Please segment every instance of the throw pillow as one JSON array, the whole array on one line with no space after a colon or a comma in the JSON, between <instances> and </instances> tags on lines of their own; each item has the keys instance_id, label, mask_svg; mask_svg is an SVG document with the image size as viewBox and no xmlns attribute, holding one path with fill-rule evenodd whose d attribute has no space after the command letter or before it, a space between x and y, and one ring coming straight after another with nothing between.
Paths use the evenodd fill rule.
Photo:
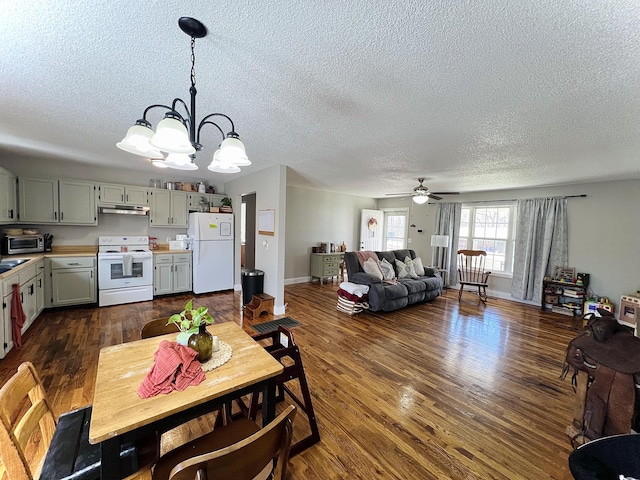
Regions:
<instances>
[{"instance_id":1,"label":"throw pillow","mask_svg":"<svg viewBox=\"0 0 640 480\"><path fill-rule=\"evenodd\" d=\"M404 260L404 262L409 268L409 275L410 277L415 279L419 278L416 272L413 261L410 256L406 256Z\"/></svg>"},{"instance_id":2,"label":"throw pillow","mask_svg":"<svg viewBox=\"0 0 640 480\"><path fill-rule=\"evenodd\" d=\"M383 274L384 280L394 280L396 276L395 270L393 266L387 260L383 258L381 262L380 260L379 266Z\"/></svg>"},{"instance_id":3,"label":"throw pillow","mask_svg":"<svg viewBox=\"0 0 640 480\"><path fill-rule=\"evenodd\" d=\"M374 259L370 258L365 261L363 265L364 272L373 276L381 281L383 280L383 275L381 270L377 262Z\"/></svg>"},{"instance_id":4,"label":"throw pillow","mask_svg":"<svg viewBox=\"0 0 640 480\"><path fill-rule=\"evenodd\" d=\"M396 265L397 275L399 279L404 278L413 278L417 279L418 277L415 272L412 265L407 265L406 263L396 259Z\"/></svg>"},{"instance_id":5,"label":"throw pillow","mask_svg":"<svg viewBox=\"0 0 640 480\"><path fill-rule=\"evenodd\" d=\"M416 257L416 258L412 260L413 265L415 270L415 273L419 276L424 276L425 274L425 270L423 264L421 260L421 257Z\"/></svg>"}]
</instances>

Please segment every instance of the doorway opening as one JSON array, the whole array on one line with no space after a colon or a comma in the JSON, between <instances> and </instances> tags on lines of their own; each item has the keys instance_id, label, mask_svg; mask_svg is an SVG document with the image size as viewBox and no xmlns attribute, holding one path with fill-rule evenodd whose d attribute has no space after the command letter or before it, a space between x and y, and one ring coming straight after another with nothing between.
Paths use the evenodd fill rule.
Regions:
<instances>
[{"instance_id":1,"label":"doorway opening","mask_svg":"<svg viewBox=\"0 0 640 480\"><path fill-rule=\"evenodd\" d=\"M241 269L255 269L256 226L256 193L250 193L252 194L242 195L241 214Z\"/></svg>"}]
</instances>

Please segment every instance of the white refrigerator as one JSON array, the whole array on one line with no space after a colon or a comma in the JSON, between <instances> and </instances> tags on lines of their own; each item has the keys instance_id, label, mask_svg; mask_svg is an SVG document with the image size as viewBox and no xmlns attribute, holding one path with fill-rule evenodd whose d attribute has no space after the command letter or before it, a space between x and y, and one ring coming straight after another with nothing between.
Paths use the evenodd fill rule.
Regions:
<instances>
[{"instance_id":1,"label":"white refrigerator","mask_svg":"<svg viewBox=\"0 0 640 480\"><path fill-rule=\"evenodd\" d=\"M192 238L193 262L193 291L197 294L232 289L234 284L234 219L233 214L212 213L189 213L188 236Z\"/></svg>"}]
</instances>

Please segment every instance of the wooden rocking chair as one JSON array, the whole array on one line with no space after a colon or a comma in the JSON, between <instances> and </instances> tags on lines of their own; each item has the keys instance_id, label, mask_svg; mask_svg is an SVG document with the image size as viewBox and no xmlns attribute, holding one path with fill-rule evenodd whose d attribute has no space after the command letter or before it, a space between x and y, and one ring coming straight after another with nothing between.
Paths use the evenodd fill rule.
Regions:
<instances>
[{"instance_id":1,"label":"wooden rocking chair","mask_svg":"<svg viewBox=\"0 0 640 480\"><path fill-rule=\"evenodd\" d=\"M459 294L459 300L460 300L465 286L470 286L478 289L477 293L481 301L486 304L487 298L486 290L488 278L491 272L485 271L484 267L486 252L481 250L458 250L458 271L460 287Z\"/></svg>"}]
</instances>

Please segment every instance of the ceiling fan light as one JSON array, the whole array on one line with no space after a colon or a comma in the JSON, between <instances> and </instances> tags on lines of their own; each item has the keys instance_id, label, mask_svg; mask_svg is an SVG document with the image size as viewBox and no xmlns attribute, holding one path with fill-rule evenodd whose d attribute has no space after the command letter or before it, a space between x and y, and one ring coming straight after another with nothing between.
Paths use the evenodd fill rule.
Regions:
<instances>
[{"instance_id":1,"label":"ceiling fan light","mask_svg":"<svg viewBox=\"0 0 640 480\"><path fill-rule=\"evenodd\" d=\"M217 173L238 173L242 170L236 165L224 163L214 160L207 168L211 171Z\"/></svg>"},{"instance_id":2,"label":"ceiling fan light","mask_svg":"<svg viewBox=\"0 0 640 480\"><path fill-rule=\"evenodd\" d=\"M429 198L428 196L424 195L416 195L418 196L413 196L413 202L417 204L424 204L428 202Z\"/></svg>"},{"instance_id":3,"label":"ceiling fan light","mask_svg":"<svg viewBox=\"0 0 640 480\"><path fill-rule=\"evenodd\" d=\"M151 145L150 141L153 135L153 130L147 126L139 123L135 123L137 124L129 128L126 135L121 142L116 143L117 147L129 153L150 158L163 158L162 153Z\"/></svg>"},{"instance_id":4,"label":"ceiling fan light","mask_svg":"<svg viewBox=\"0 0 640 480\"><path fill-rule=\"evenodd\" d=\"M191 143L187 129L182 122L170 114L166 114L168 115L158 124L155 135L150 140L151 145L158 149L169 153L184 154L192 154L197 152Z\"/></svg>"}]
</instances>

